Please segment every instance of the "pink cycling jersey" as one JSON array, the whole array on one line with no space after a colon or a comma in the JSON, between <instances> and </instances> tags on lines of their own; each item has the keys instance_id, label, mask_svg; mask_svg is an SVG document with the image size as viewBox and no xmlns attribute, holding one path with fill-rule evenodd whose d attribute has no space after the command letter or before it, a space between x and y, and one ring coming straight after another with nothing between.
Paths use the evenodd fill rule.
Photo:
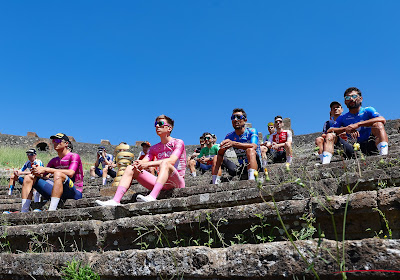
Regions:
<instances>
[{"instance_id":1,"label":"pink cycling jersey","mask_svg":"<svg viewBox=\"0 0 400 280\"><path fill-rule=\"evenodd\" d=\"M82 192L83 188L83 168L80 156L79 155L75 153L70 152L62 158L56 157L50 160L50 161L47 165L47 167L58 169L67 169L74 170L75 172L74 176L71 178L74 183L75 186L78 191Z\"/></svg>"},{"instance_id":2,"label":"pink cycling jersey","mask_svg":"<svg viewBox=\"0 0 400 280\"><path fill-rule=\"evenodd\" d=\"M148 153L145 157L150 161L154 158L154 161L168 158L172 155L179 157L174 166L177 170L179 175L183 178L185 176L186 164L186 153L183 140L173 138L172 140L165 144L161 143L161 142L151 146Z\"/></svg>"}]
</instances>

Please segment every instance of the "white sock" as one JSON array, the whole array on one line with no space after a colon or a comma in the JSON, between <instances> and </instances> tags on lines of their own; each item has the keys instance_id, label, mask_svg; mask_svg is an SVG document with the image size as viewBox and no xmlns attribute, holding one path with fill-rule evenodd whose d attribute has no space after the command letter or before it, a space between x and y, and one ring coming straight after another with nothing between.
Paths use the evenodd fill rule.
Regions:
<instances>
[{"instance_id":1,"label":"white sock","mask_svg":"<svg viewBox=\"0 0 400 280\"><path fill-rule=\"evenodd\" d=\"M190 174L194 177L196 177L197 174L195 173L197 172L193 172Z\"/></svg>"},{"instance_id":2,"label":"white sock","mask_svg":"<svg viewBox=\"0 0 400 280\"><path fill-rule=\"evenodd\" d=\"M103 185L106 185L106 182L107 178L103 178Z\"/></svg>"},{"instance_id":3,"label":"white sock","mask_svg":"<svg viewBox=\"0 0 400 280\"><path fill-rule=\"evenodd\" d=\"M40 202L40 193L36 191L34 191L34 201L35 203Z\"/></svg>"},{"instance_id":4,"label":"white sock","mask_svg":"<svg viewBox=\"0 0 400 280\"><path fill-rule=\"evenodd\" d=\"M255 180L255 178L254 173L255 169L248 169L248 180Z\"/></svg>"},{"instance_id":5,"label":"white sock","mask_svg":"<svg viewBox=\"0 0 400 280\"><path fill-rule=\"evenodd\" d=\"M212 175L212 184L219 184L221 179L221 176L216 175Z\"/></svg>"},{"instance_id":6,"label":"white sock","mask_svg":"<svg viewBox=\"0 0 400 280\"><path fill-rule=\"evenodd\" d=\"M377 146L380 155L387 155L388 153L388 143L386 142L380 142Z\"/></svg>"},{"instance_id":7,"label":"white sock","mask_svg":"<svg viewBox=\"0 0 400 280\"><path fill-rule=\"evenodd\" d=\"M322 155L323 159L322 160L322 164L329 164L331 162L332 154L328 152L324 151Z\"/></svg>"},{"instance_id":8,"label":"white sock","mask_svg":"<svg viewBox=\"0 0 400 280\"><path fill-rule=\"evenodd\" d=\"M55 211L57 208L58 204L60 200L60 198L55 197L51 197L51 200L50 205L48 211Z\"/></svg>"},{"instance_id":9,"label":"white sock","mask_svg":"<svg viewBox=\"0 0 400 280\"><path fill-rule=\"evenodd\" d=\"M287 156L286 159L287 157L287 161L286 162L290 164L292 163L292 156Z\"/></svg>"},{"instance_id":10,"label":"white sock","mask_svg":"<svg viewBox=\"0 0 400 280\"><path fill-rule=\"evenodd\" d=\"M319 159L320 157L321 162L323 162L323 154L319 154Z\"/></svg>"},{"instance_id":11,"label":"white sock","mask_svg":"<svg viewBox=\"0 0 400 280\"><path fill-rule=\"evenodd\" d=\"M21 213L22 212L28 212L29 210L30 205L31 201L32 200L26 199L22 199Z\"/></svg>"}]
</instances>

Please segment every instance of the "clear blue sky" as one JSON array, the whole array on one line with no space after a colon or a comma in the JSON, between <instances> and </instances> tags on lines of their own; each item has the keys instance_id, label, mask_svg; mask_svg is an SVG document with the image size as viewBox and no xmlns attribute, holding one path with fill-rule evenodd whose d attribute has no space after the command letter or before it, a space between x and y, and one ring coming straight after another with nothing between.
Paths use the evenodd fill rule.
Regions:
<instances>
[{"instance_id":1,"label":"clear blue sky","mask_svg":"<svg viewBox=\"0 0 400 280\"><path fill-rule=\"evenodd\" d=\"M328 117L329 103L333 100L343 101L343 93L347 87L356 86L363 92L364 106L373 106L387 119L399 118L400 66L400 25L399 21L400 1L233 1L151 1L2 1L0 5L0 87L3 120L0 129L3 134L26 135L27 131L34 131L41 137L48 137L58 132L64 132L82 142L99 143L101 139L109 139L112 144L148 140L153 144L159 141L153 126L155 116L165 114L175 119L176 124L172 136L183 139L186 144L197 144L199 135L205 131L216 133L220 142L232 129L230 117L233 108L241 107L246 110L249 122L263 134L267 132L267 123L277 114L291 118L295 135L320 131Z\"/></svg>"}]
</instances>

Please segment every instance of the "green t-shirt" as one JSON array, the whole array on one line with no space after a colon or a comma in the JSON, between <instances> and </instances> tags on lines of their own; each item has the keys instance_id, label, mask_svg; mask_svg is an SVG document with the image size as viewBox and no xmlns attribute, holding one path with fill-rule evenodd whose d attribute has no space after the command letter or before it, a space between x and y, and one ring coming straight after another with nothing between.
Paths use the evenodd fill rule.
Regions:
<instances>
[{"instance_id":1,"label":"green t-shirt","mask_svg":"<svg viewBox=\"0 0 400 280\"><path fill-rule=\"evenodd\" d=\"M198 158L200 158L204 156L208 157L211 156L217 155L219 148L219 146L218 145L214 145L210 148L207 147L207 146L201 149L200 154L199 153Z\"/></svg>"}]
</instances>

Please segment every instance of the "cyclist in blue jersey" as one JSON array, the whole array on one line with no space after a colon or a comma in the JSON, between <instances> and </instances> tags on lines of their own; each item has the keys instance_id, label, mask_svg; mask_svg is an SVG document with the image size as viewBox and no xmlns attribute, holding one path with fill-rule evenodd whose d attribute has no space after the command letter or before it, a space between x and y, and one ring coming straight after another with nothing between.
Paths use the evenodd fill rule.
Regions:
<instances>
[{"instance_id":1,"label":"cyclist in blue jersey","mask_svg":"<svg viewBox=\"0 0 400 280\"><path fill-rule=\"evenodd\" d=\"M332 127L328 129L328 133L325 140L326 144L324 147L323 158L323 164L330 163L335 143L339 134L346 132L347 135L350 141L354 141L359 143L362 152L367 155L375 154L379 152L380 155L388 155L388 137L384 127L386 122L385 118L378 113L373 107L361 107L363 99L361 91L355 87L351 87L346 90L344 94L345 103L349 110L349 112L337 118ZM355 153L353 147L351 147L351 154Z\"/></svg>"},{"instance_id":2,"label":"cyclist in blue jersey","mask_svg":"<svg viewBox=\"0 0 400 280\"><path fill-rule=\"evenodd\" d=\"M14 189L15 183L17 180L22 186L24 178L25 177L21 177L24 175L26 176L31 174L31 171L32 165L44 166L41 160L37 159L37 153L35 149L30 149L26 151L26 152L28 159L20 170L16 171L14 171L11 175L9 185L9 196L10 194L11 196ZM38 198L35 194L35 202L37 202Z\"/></svg>"},{"instance_id":3,"label":"cyclist in blue jersey","mask_svg":"<svg viewBox=\"0 0 400 280\"><path fill-rule=\"evenodd\" d=\"M234 131L226 135L225 140L220 143L220 148L217 155L213 160L212 175L212 183L217 185L220 181L220 177L218 174L221 166L226 168L231 176L242 174L250 180L255 180L254 173L261 165L260 163L261 155L259 144L258 133L255 128L246 128L245 124L247 120L247 115L244 110L240 108L235 108L233 111L231 118L232 124ZM238 166L224 157L225 151L232 147L234 149L240 165ZM247 173L243 172L247 165Z\"/></svg>"}]
</instances>

